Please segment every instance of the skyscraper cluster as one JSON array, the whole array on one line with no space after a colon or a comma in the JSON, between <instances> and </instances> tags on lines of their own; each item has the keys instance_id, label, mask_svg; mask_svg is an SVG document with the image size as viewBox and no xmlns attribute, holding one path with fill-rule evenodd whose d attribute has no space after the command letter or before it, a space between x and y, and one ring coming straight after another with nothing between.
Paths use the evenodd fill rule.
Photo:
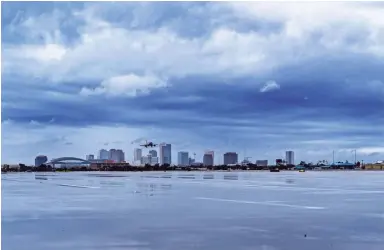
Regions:
<instances>
[{"instance_id":1,"label":"skyscraper cluster","mask_svg":"<svg viewBox=\"0 0 384 250\"><path fill-rule=\"evenodd\" d=\"M172 164L172 148L171 144L163 143L158 145L158 152L154 149L150 149L146 155L143 154L143 148L135 148L133 153L134 155L133 164L142 165L148 164L151 165L160 164L158 165ZM215 166L214 155L214 150L208 150L204 152L202 162L195 162L195 157L191 158L189 152L183 151L178 152L177 157L177 166L187 166L196 164L198 165L211 166ZM112 149L108 150L102 149L99 152L98 159L96 160L93 155L87 155L87 160L93 161L103 160L107 160L118 163L125 162L125 157L124 152L120 149ZM232 165L250 163L249 161L245 161L239 162L238 154L235 152L226 152L223 156L223 165ZM286 151L285 160L277 159L283 164L294 165L294 151ZM262 166L268 165L268 160L256 160L256 164ZM246 157L247 159L250 157Z\"/></svg>"},{"instance_id":2,"label":"skyscraper cluster","mask_svg":"<svg viewBox=\"0 0 384 250\"><path fill-rule=\"evenodd\" d=\"M125 162L125 154L123 150L119 149L110 149L109 151L104 149L100 149L102 150L99 150L98 159L101 160L109 160L114 162L119 163ZM90 156L89 154L88 158Z\"/></svg>"},{"instance_id":3,"label":"skyscraper cluster","mask_svg":"<svg viewBox=\"0 0 384 250\"><path fill-rule=\"evenodd\" d=\"M134 164L143 165L147 164L151 165L158 164L159 162L159 157L157 157L157 151L155 150L150 150L148 154L149 155L143 156L143 150L139 148L135 148L134 151Z\"/></svg>"}]
</instances>

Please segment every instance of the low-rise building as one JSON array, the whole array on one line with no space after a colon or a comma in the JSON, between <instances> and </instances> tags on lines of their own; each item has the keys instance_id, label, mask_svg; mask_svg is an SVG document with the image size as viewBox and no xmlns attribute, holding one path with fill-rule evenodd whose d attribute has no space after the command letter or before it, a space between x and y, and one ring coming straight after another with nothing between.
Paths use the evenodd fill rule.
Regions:
<instances>
[{"instance_id":1,"label":"low-rise building","mask_svg":"<svg viewBox=\"0 0 384 250\"><path fill-rule=\"evenodd\" d=\"M263 167L268 166L268 160L256 160L256 165L258 166L262 166Z\"/></svg>"}]
</instances>

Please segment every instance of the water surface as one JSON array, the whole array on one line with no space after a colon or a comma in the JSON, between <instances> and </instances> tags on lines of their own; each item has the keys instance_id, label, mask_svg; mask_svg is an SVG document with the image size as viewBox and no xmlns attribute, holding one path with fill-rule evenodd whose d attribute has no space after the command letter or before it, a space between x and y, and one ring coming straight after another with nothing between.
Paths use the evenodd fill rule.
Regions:
<instances>
[{"instance_id":1,"label":"water surface","mask_svg":"<svg viewBox=\"0 0 384 250\"><path fill-rule=\"evenodd\" d=\"M148 172L140 173L82 172L80 173L51 173L47 174L15 173L2 175L2 248L12 250L35 250L68 249L72 250L105 249L111 250L148 249L178 250L183 249L211 249L294 250L325 250L329 249L346 250L384 250L384 172L282 172L278 173L262 172Z\"/></svg>"}]
</instances>

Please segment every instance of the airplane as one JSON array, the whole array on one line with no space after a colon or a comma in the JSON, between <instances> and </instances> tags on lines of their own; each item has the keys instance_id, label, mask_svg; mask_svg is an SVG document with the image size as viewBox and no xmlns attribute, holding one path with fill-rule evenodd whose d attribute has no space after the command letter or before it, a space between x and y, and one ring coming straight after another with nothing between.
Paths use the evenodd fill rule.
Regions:
<instances>
[{"instance_id":1,"label":"airplane","mask_svg":"<svg viewBox=\"0 0 384 250\"><path fill-rule=\"evenodd\" d=\"M146 140L146 143L142 145L139 145L147 148L150 147L155 147L159 144L155 144L152 142L147 142Z\"/></svg>"}]
</instances>

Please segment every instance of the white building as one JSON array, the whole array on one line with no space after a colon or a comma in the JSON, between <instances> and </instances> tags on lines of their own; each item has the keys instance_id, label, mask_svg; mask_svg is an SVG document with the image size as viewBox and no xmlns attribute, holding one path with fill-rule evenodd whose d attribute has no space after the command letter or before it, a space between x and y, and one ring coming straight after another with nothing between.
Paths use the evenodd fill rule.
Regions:
<instances>
[{"instance_id":1,"label":"white building","mask_svg":"<svg viewBox=\"0 0 384 250\"><path fill-rule=\"evenodd\" d=\"M290 165L294 165L294 152L292 151L286 151L286 163Z\"/></svg>"},{"instance_id":2,"label":"white building","mask_svg":"<svg viewBox=\"0 0 384 250\"><path fill-rule=\"evenodd\" d=\"M151 156L149 155L145 156L142 156L141 160L141 164L145 165L146 164L151 164Z\"/></svg>"},{"instance_id":3,"label":"white building","mask_svg":"<svg viewBox=\"0 0 384 250\"><path fill-rule=\"evenodd\" d=\"M134 150L134 162L136 163L140 161L141 163L142 157L142 149L138 148L137 148L135 149Z\"/></svg>"},{"instance_id":4,"label":"white building","mask_svg":"<svg viewBox=\"0 0 384 250\"><path fill-rule=\"evenodd\" d=\"M109 152L107 150L103 149L101 149L100 151L99 149L98 159L107 160L109 160Z\"/></svg>"},{"instance_id":5,"label":"white building","mask_svg":"<svg viewBox=\"0 0 384 250\"><path fill-rule=\"evenodd\" d=\"M171 153L171 144L164 144L164 143L159 145L160 165L167 164L171 164L172 160Z\"/></svg>"},{"instance_id":6,"label":"white building","mask_svg":"<svg viewBox=\"0 0 384 250\"><path fill-rule=\"evenodd\" d=\"M141 164L143 165L147 164L152 165L158 164L159 162L159 158L157 157L152 157L152 155L150 154L146 155L148 156L143 156L141 159Z\"/></svg>"},{"instance_id":7,"label":"white building","mask_svg":"<svg viewBox=\"0 0 384 250\"><path fill-rule=\"evenodd\" d=\"M178 166L188 166L189 164L189 156L188 152L178 152Z\"/></svg>"}]
</instances>

